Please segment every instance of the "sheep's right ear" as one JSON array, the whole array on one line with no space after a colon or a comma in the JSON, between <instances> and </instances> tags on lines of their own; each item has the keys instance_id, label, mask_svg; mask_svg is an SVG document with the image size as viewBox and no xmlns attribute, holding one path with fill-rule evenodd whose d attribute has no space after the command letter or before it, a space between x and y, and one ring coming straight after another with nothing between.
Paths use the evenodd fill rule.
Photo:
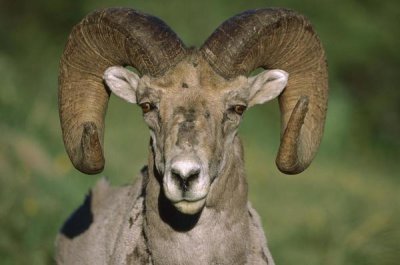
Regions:
<instances>
[{"instance_id":1,"label":"sheep's right ear","mask_svg":"<svg viewBox=\"0 0 400 265\"><path fill-rule=\"evenodd\" d=\"M140 77L135 73L123 67L119 66L115 66L108 68L105 72L103 77L107 85L111 90L114 94L130 103L137 103L136 95L136 91L139 83Z\"/></svg>"}]
</instances>

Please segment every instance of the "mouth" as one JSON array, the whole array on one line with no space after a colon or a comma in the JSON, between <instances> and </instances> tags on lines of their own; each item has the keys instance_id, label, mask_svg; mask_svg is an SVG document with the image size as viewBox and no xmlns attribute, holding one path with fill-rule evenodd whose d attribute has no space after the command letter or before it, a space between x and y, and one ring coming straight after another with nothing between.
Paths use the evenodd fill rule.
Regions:
<instances>
[{"instance_id":1,"label":"mouth","mask_svg":"<svg viewBox=\"0 0 400 265\"><path fill-rule=\"evenodd\" d=\"M165 196L170 202L174 207L175 209L184 214L191 215L197 214L202 210L205 205L210 186L208 179L205 177L201 178L194 182L190 183L186 189L183 189L182 186L171 178L171 175L167 175L164 179L163 184L163 191Z\"/></svg>"},{"instance_id":2,"label":"mouth","mask_svg":"<svg viewBox=\"0 0 400 265\"><path fill-rule=\"evenodd\" d=\"M179 211L182 213L190 215L193 215L201 211L205 205L206 199L205 197L198 200L193 201L183 200L176 202L172 202L173 206Z\"/></svg>"}]
</instances>

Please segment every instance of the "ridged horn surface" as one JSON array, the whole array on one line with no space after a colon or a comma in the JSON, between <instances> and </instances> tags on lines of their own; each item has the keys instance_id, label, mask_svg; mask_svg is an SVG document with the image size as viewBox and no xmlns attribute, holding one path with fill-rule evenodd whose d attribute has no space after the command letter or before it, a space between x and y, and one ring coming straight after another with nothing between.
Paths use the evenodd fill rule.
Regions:
<instances>
[{"instance_id":1,"label":"ridged horn surface","mask_svg":"<svg viewBox=\"0 0 400 265\"><path fill-rule=\"evenodd\" d=\"M60 65L59 84L59 111L64 143L67 152L74 166L82 172L89 174L101 173L105 163L103 151L104 120L110 93L103 83L102 75L108 67L116 65L131 66L137 69L142 75L159 76L166 72L171 67L177 64L185 55L186 49L181 41L171 29L162 21L157 18L126 8L110 8L96 11L90 14L74 27L70 35L63 53Z\"/></svg>"},{"instance_id":2,"label":"ridged horn surface","mask_svg":"<svg viewBox=\"0 0 400 265\"><path fill-rule=\"evenodd\" d=\"M267 69L282 69L289 73L288 85L279 97L279 101L281 113L281 142L277 156L276 163L280 171L289 174L298 174L308 167L315 155L322 138L327 108L328 89L327 65L323 47L311 24L305 17L291 10L273 8L248 11L231 18L218 27L202 46L201 50L205 58L217 73L227 79L233 78L239 75L248 75L254 70L260 67Z\"/></svg>"}]
</instances>

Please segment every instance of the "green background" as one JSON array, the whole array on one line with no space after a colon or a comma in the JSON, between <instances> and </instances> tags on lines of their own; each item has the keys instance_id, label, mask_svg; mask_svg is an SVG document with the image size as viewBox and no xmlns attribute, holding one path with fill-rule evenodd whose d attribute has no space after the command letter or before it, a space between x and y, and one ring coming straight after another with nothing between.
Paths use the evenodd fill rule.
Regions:
<instances>
[{"instance_id":1,"label":"green background","mask_svg":"<svg viewBox=\"0 0 400 265\"><path fill-rule=\"evenodd\" d=\"M400 71L399 33L400 1L351 0L213 1L209 0L195 1L126 1L62 0L54 1L0 0L0 264L53 264L54 241L59 228L68 216L83 200L85 194L101 175L106 175L115 185L131 182L146 162L149 135L137 107L127 104L112 95L106 120L105 153L107 161L105 171L97 176L86 176L73 169L64 151L57 112L57 80L59 59L71 28L87 14L97 8L111 6L129 6L159 17L172 27L187 45L199 46L222 21L244 10L272 6L288 7L304 14L312 21L326 49L329 64L330 84L329 108L324 138L317 157L309 169L300 175L288 176L278 173L274 161L279 142L279 114L276 102L248 110L239 131L244 143L251 201L260 214L269 241L269 245L277 264L329 264L400 264L400 160L400 93L398 88Z\"/></svg>"}]
</instances>

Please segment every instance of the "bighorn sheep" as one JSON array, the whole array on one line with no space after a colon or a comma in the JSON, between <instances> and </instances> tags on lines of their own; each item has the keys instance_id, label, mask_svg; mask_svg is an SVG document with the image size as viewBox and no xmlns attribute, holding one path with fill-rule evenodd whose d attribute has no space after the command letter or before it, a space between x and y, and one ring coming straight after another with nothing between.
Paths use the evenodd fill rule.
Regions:
<instances>
[{"instance_id":1,"label":"bighorn sheep","mask_svg":"<svg viewBox=\"0 0 400 265\"><path fill-rule=\"evenodd\" d=\"M100 180L83 204L64 225L57 241L57 263L62 264L245 264L275 264L268 250L258 215L248 202L242 147L236 130L247 107L266 102L278 96L282 115L282 135L276 163L281 171L288 174L298 174L308 167L317 151L322 136L327 106L327 67L323 48L310 23L305 17L289 10L272 8L247 11L231 18L218 27L200 49L187 48L170 28L159 19L128 8L109 8L91 13L72 29L61 60L59 83L59 110L65 147L74 167L87 174L100 173L104 166L103 148L104 118L110 91L129 102L140 105L151 135L148 163L135 185L117 188L110 187L105 180ZM247 77L255 68L267 69L255 76ZM125 68L131 66L137 69L141 77Z\"/></svg>"}]
</instances>

